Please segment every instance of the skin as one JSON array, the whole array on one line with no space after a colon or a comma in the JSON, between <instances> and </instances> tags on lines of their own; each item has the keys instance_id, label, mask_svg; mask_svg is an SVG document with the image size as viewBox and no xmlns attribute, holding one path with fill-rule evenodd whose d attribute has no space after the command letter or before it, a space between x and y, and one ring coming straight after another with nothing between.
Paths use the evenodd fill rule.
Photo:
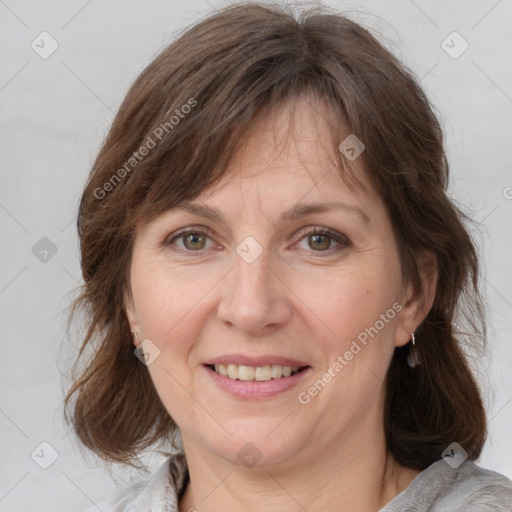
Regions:
<instances>
[{"instance_id":1,"label":"skin","mask_svg":"<svg viewBox=\"0 0 512 512\"><path fill-rule=\"evenodd\" d=\"M422 299L403 278L389 214L377 192L369 186L361 160L353 162L366 184L366 191L354 191L343 181L327 143L332 138L327 123L332 110L320 101L301 99L282 104L257 123L222 179L192 202L217 208L225 218L223 223L174 208L137 229L125 308L133 332L139 333L137 343L148 338L161 350L158 358L147 367L165 408L180 427L191 479L179 508L183 512L193 507L200 512L235 510L266 511L377 511L408 486L419 472L400 466L386 450L383 421L385 389L384 380L395 347L405 345L432 305L436 281L435 272L424 273ZM202 365L210 358L229 353L284 356L309 362L311 372L300 385L270 398L253 400L232 397L214 385ZM307 390L343 354L362 331L376 322L396 302L403 307L306 406L297 401L298 392ZM314 213L289 221L281 217L298 203L332 202L360 209L362 214L346 208ZM235 250L247 236L253 236L264 252L249 264ZM261 457L257 464L248 468L236 455L249 441L257 448ZM174 238L178 228L191 227L208 234L205 239ZM341 242L329 237L318 239L311 233L315 225L339 233ZM290 108L295 110L294 128L290 126Z\"/></svg>"}]
</instances>

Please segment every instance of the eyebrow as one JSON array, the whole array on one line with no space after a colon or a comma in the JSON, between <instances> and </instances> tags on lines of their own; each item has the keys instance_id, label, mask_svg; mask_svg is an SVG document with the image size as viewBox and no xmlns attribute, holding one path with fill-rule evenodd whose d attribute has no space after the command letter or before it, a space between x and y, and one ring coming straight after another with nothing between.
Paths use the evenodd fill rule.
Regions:
<instances>
[{"instance_id":1,"label":"eyebrow","mask_svg":"<svg viewBox=\"0 0 512 512\"><path fill-rule=\"evenodd\" d=\"M355 213L367 224L371 223L369 216L360 208L342 203L332 202L314 203L297 204L282 215L280 221L284 220L290 222L310 214L326 212L330 210L338 210L350 213ZM180 210L206 218L215 221L226 224L226 220L223 215L218 209L210 207L204 204L199 204L191 202L184 202L175 207L176 210Z\"/></svg>"}]
</instances>

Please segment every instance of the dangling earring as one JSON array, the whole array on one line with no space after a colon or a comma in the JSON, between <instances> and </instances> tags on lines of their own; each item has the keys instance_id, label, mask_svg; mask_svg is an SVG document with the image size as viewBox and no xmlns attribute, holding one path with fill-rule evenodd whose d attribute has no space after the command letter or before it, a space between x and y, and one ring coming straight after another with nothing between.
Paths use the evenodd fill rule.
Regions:
<instances>
[{"instance_id":1,"label":"dangling earring","mask_svg":"<svg viewBox=\"0 0 512 512\"><path fill-rule=\"evenodd\" d=\"M407 357L407 362L409 366L409 367L414 368L419 365L421 364L421 359L419 355L418 351L415 345L415 337L414 333L411 333L411 339L412 345L410 348L409 353Z\"/></svg>"}]
</instances>

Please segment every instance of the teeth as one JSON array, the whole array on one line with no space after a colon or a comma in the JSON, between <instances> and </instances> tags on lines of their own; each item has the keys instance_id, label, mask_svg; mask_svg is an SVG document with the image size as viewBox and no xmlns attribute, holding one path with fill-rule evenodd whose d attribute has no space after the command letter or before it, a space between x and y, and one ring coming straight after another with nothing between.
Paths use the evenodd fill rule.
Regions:
<instances>
[{"instance_id":1,"label":"teeth","mask_svg":"<svg viewBox=\"0 0 512 512\"><path fill-rule=\"evenodd\" d=\"M238 379L238 366L236 365L231 364L227 366L227 369L228 377L234 379Z\"/></svg>"},{"instance_id":2,"label":"teeth","mask_svg":"<svg viewBox=\"0 0 512 512\"><path fill-rule=\"evenodd\" d=\"M259 367L254 367L250 366L229 364L230 365L217 364L219 365L214 365L215 372L219 374L235 380L248 381L267 381L284 377L288 377L298 372L299 367L295 367L278 365L270 365Z\"/></svg>"},{"instance_id":3,"label":"teeth","mask_svg":"<svg viewBox=\"0 0 512 512\"><path fill-rule=\"evenodd\" d=\"M271 368L271 377L274 378L280 378L283 374L283 367L280 365L272 365Z\"/></svg>"},{"instance_id":4,"label":"teeth","mask_svg":"<svg viewBox=\"0 0 512 512\"><path fill-rule=\"evenodd\" d=\"M271 380L272 376L271 366L265 366L263 367L256 367L255 370L255 380L258 381L266 381Z\"/></svg>"},{"instance_id":5,"label":"teeth","mask_svg":"<svg viewBox=\"0 0 512 512\"><path fill-rule=\"evenodd\" d=\"M242 365L238 366L238 379L244 381L250 381L254 380L255 376L255 368L253 367L245 366Z\"/></svg>"}]
</instances>

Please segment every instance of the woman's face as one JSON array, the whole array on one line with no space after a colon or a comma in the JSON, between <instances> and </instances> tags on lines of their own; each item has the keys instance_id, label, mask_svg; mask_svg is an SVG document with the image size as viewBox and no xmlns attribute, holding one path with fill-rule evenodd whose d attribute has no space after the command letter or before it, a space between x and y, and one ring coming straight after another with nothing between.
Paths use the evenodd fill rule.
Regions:
<instances>
[{"instance_id":1,"label":"woman's face","mask_svg":"<svg viewBox=\"0 0 512 512\"><path fill-rule=\"evenodd\" d=\"M381 435L385 376L395 346L407 343L415 327L409 290L403 286L399 258L390 220L381 198L368 186L366 192L356 192L346 185L325 142L331 137L324 120L329 118L329 109L319 102L313 107L302 101L296 104L296 133L286 143L290 105L284 105L254 127L246 147L235 157L222 181L183 207L172 209L137 230L131 269L131 291L125 300L132 331L137 332L148 357L150 375L163 404L179 426L185 444L236 464L290 464L313 459L337 446L362 447L358 440ZM361 164L353 162L366 184Z\"/></svg>"}]
</instances>

